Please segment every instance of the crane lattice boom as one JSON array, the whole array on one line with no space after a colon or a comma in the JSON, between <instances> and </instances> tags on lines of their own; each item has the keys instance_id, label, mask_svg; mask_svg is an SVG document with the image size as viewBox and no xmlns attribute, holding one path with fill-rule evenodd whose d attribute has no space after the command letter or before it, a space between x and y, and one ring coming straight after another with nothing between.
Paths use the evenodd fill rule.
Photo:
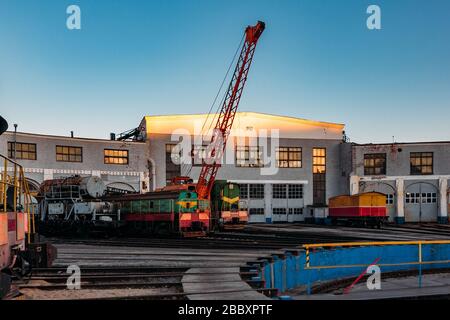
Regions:
<instances>
[{"instance_id":1,"label":"crane lattice boom","mask_svg":"<svg viewBox=\"0 0 450 320\"><path fill-rule=\"evenodd\" d=\"M207 151L207 158L203 164L196 188L199 199L208 199L220 164L219 162L225 149L228 136L229 136L247 78L248 73L251 65L257 42L265 28L265 22L258 21L255 26L248 26L245 31L245 39L232 79L230 83L214 129L212 139Z\"/></svg>"}]
</instances>

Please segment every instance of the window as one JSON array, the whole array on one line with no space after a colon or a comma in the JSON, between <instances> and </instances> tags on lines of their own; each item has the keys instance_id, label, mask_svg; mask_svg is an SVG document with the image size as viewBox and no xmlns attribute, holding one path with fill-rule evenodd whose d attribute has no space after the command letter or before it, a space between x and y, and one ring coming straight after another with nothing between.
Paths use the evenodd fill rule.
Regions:
<instances>
[{"instance_id":1,"label":"window","mask_svg":"<svg viewBox=\"0 0 450 320\"><path fill-rule=\"evenodd\" d=\"M436 203L437 201L437 193L406 193L405 197L405 201L406 203L415 204L424 203L422 204L431 203Z\"/></svg>"},{"instance_id":2,"label":"window","mask_svg":"<svg viewBox=\"0 0 450 320\"><path fill-rule=\"evenodd\" d=\"M250 208L249 210L249 214L252 215L264 215L264 208Z\"/></svg>"},{"instance_id":3,"label":"window","mask_svg":"<svg viewBox=\"0 0 450 320\"><path fill-rule=\"evenodd\" d=\"M239 167L262 167L263 163L261 159L262 155L262 152L260 147L255 146L249 147L251 146L239 146L237 147L236 148L236 166Z\"/></svg>"},{"instance_id":4,"label":"window","mask_svg":"<svg viewBox=\"0 0 450 320\"><path fill-rule=\"evenodd\" d=\"M247 199L249 195L248 191L249 189L249 185L247 184L240 184L239 186L240 194L240 198Z\"/></svg>"},{"instance_id":5,"label":"window","mask_svg":"<svg viewBox=\"0 0 450 320\"><path fill-rule=\"evenodd\" d=\"M300 215L304 214L303 213L303 208L289 208L289 214Z\"/></svg>"},{"instance_id":6,"label":"window","mask_svg":"<svg viewBox=\"0 0 450 320\"><path fill-rule=\"evenodd\" d=\"M410 171L411 175L422 175L433 174L433 153L431 152L412 152L410 155Z\"/></svg>"},{"instance_id":7,"label":"window","mask_svg":"<svg viewBox=\"0 0 450 320\"><path fill-rule=\"evenodd\" d=\"M203 163L207 156L206 152L207 146L199 145L192 145L191 153L192 159L192 165L195 166L202 166Z\"/></svg>"},{"instance_id":8,"label":"window","mask_svg":"<svg viewBox=\"0 0 450 320\"><path fill-rule=\"evenodd\" d=\"M181 166L179 162L180 161L181 153L177 144L166 144L165 148L166 156L166 182L167 184L171 182L172 178L176 177L181 176ZM174 152L175 164L172 158L172 152Z\"/></svg>"},{"instance_id":9,"label":"window","mask_svg":"<svg viewBox=\"0 0 450 320\"><path fill-rule=\"evenodd\" d=\"M384 153L380 153L378 154L365 154L364 157L364 175L386 175L386 154Z\"/></svg>"},{"instance_id":10,"label":"window","mask_svg":"<svg viewBox=\"0 0 450 320\"><path fill-rule=\"evenodd\" d=\"M391 205L394 204L394 194L386 194L386 203L387 205Z\"/></svg>"},{"instance_id":11,"label":"window","mask_svg":"<svg viewBox=\"0 0 450 320\"><path fill-rule=\"evenodd\" d=\"M56 161L69 162L82 162L82 147L62 146L57 145L56 148Z\"/></svg>"},{"instance_id":12,"label":"window","mask_svg":"<svg viewBox=\"0 0 450 320\"><path fill-rule=\"evenodd\" d=\"M264 199L264 184L250 184L249 187L249 195L250 199Z\"/></svg>"},{"instance_id":13,"label":"window","mask_svg":"<svg viewBox=\"0 0 450 320\"><path fill-rule=\"evenodd\" d=\"M273 184L272 187L272 198L275 199L286 199L287 197L287 185L283 184Z\"/></svg>"},{"instance_id":14,"label":"window","mask_svg":"<svg viewBox=\"0 0 450 320\"><path fill-rule=\"evenodd\" d=\"M313 148L313 173L326 173L326 149L324 148Z\"/></svg>"},{"instance_id":15,"label":"window","mask_svg":"<svg viewBox=\"0 0 450 320\"><path fill-rule=\"evenodd\" d=\"M313 148L313 205L325 205L326 203L326 148Z\"/></svg>"},{"instance_id":16,"label":"window","mask_svg":"<svg viewBox=\"0 0 450 320\"><path fill-rule=\"evenodd\" d=\"M128 150L104 149L104 163L107 164L113 164L126 165L129 163Z\"/></svg>"},{"instance_id":17,"label":"window","mask_svg":"<svg viewBox=\"0 0 450 320\"><path fill-rule=\"evenodd\" d=\"M286 215L287 211L287 209L285 208L273 208L273 215Z\"/></svg>"},{"instance_id":18,"label":"window","mask_svg":"<svg viewBox=\"0 0 450 320\"><path fill-rule=\"evenodd\" d=\"M288 195L289 199L299 199L303 198L303 185L301 184L289 184L288 187Z\"/></svg>"},{"instance_id":19,"label":"window","mask_svg":"<svg viewBox=\"0 0 450 320\"><path fill-rule=\"evenodd\" d=\"M276 151L276 155L277 167L282 168L301 168L302 166L302 149L299 147L279 147Z\"/></svg>"},{"instance_id":20,"label":"window","mask_svg":"<svg viewBox=\"0 0 450 320\"><path fill-rule=\"evenodd\" d=\"M27 143L15 142L17 143L12 142L8 142L8 157L14 159L31 160L35 160L37 159L36 144Z\"/></svg>"}]
</instances>

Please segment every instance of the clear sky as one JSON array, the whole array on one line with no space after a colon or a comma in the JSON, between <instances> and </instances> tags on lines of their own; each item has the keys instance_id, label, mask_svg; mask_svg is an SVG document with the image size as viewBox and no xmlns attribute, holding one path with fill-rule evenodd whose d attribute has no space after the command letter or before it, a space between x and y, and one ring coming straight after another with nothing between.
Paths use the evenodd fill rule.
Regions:
<instances>
[{"instance_id":1,"label":"clear sky","mask_svg":"<svg viewBox=\"0 0 450 320\"><path fill-rule=\"evenodd\" d=\"M343 1L327 0L162 0L154 1L130 0L0 0L0 113L11 123L19 123L19 131L68 135L71 129L78 136L107 138L110 132L121 132L137 126L144 115L186 113L203 113L208 111L246 26L262 19L268 25L259 43L239 110L271 113L346 124L346 132L354 142L391 142L394 135L396 141L450 140L450 1L444 0L347 0ZM374 31L366 28L367 8L371 3L381 6L382 29ZM66 29L66 8L72 4L80 5L82 30Z\"/></svg>"}]
</instances>

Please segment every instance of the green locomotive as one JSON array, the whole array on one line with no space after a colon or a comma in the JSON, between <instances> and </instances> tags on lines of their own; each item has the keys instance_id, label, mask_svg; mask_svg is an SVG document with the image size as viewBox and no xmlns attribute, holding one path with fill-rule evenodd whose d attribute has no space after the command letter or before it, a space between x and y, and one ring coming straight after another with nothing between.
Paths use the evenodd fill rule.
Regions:
<instances>
[{"instance_id":1,"label":"green locomotive","mask_svg":"<svg viewBox=\"0 0 450 320\"><path fill-rule=\"evenodd\" d=\"M248 211L246 207L245 202L240 199L240 189L238 184L226 181L227 180L216 180L211 193L211 210L214 223L220 230L235 229L243 229L248 222Z\"/></svg>"}]
</instances>

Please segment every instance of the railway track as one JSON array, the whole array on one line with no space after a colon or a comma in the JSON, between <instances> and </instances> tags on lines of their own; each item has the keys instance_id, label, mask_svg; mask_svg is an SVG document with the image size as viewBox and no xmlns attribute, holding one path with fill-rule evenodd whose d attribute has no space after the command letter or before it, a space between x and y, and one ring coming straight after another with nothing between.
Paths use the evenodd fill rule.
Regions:
<instances>
[{"instance_id":1,"label":"railway track","mask_svg":"<svg viewBox=\"0 0 450 320\"><path fill-rule=\"evenodd\" d=\"M244 250L267 249L276 249L291 248L303 245L308 243L346 241L351 241L362 240L358 237L341 237L309 234L305 235L275 235L267 233L258 233L250 232L244 233L230 232L228 233L219 233L204 237L192 239L160 238L126 238L92 239L54 238L48 238L52 243L59 244L76 244L133 247L145 247L180 248L203 249L239 249Z\"/></svg>"},{"instance_id":2,"label":"railway track","mask_svg":"<svg viewBox=\"0 0 450 320\"><path fill-rule=\"evenodd\" d=\"M182 300L187 299L181 280L187 268L165 268L111 267L88 267L82 268L81 286L80 290L67 290L67 280L69 276L64 267L46 268L34 269L30 277L15 282L16 288L26 296L38 295L42 298L73 299L82 300L86 299L93 300L120 300L124 299L131 300ZM249 283L257 290L265 294L273 294L269 289L263 289L263 282L250 279L258 274L244 267L240 273L241 278ZM208 274L207 271L200 274Z\"/></svg>"}]
</instances>

